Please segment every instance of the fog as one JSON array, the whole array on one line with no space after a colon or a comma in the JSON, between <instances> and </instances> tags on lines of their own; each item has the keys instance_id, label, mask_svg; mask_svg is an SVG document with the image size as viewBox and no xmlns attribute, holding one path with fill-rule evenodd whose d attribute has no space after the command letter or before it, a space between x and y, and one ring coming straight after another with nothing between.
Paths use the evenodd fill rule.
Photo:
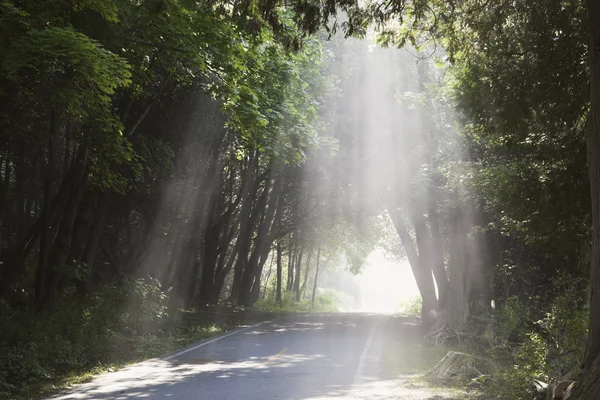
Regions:
<instances>
[{"instance_id":1,"label":"fog","mask_svg":"<svg viewBox=\"0 0 600 400\"><path fill-rule=\"evenodd\" d=\"M425 216L431 204L423 204L421 183L428 176L428 165L435 161L439 139L431 125L435 117L423 114L428 102L422 98L426 85L435 79L434 57L421 57L410 51L393 48L383 48L375 43L375 36L371 34L364 40L335 37L328 43L330 73L336 77L336 86L327 100L324 114L327 124L327 134L339 142L338 152L332 157L323 157L318 160L320 173L316 185L321 186L318 191L333 193L325 202L325 214L333 221L345 220L355 229L346 240L346 247L338 250L347 255L353 251L354 241L373 242L364 246L365 258L359 268L347 258L338 266L338 271L325 273L323 284L350 294L352 300L342 300L341 308L347 311L396 312L400 303L419 295L416 282L398 236L388 212L399 215L404 219Z\"/></svg>"}]
</instances>

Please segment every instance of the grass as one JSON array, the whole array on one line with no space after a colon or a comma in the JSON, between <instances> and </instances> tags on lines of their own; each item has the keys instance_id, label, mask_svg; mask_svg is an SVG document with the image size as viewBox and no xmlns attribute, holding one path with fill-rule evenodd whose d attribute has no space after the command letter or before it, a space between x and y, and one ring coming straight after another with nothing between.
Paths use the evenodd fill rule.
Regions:
<instances>
[{"instance_id":1,"label":"grass","mask_svg":"<svg viewBox=\"0 0 600 400\"><path fill-rule=\"evenodd\" d=\"M382 364L385 372L399 380L399 385L404 389L403 398L412 398L410 393L414 391L414 398L422 398L424 392L431 398L460 400L477 398L478 393L467 391L464 385L444 385L428 381L425 376L449 351L460 351L460 349L450 346L433 346L423 341L423 336L417 321L413 318L397 317L385 327L387 331L384 337L382 356Z\"/></svg>"},{"instance_id":2,"label":"grass","mask_svg":"<svg viewBox=\"0 0 600 400\"><path fill-rule=\"evenodd\" d=\"M384 356L383 361L386 371L394 375L409 375L424 374L433 368L452 348L443 346L436 347L420 343L400 343L388 343L384 352Z\"/></svg>"},{"instance_id":3,"label":"grass","mask_svg":"<svg viewBox=\"0 0 600 400\"><path fill-rule=\"evenodd\" d=\"M327 292L318 294L315 299L314 303L309 299L302 297L300 301L296 301L294 293L284 292L283 297L281 302L276 302L274 294L264 299L259 300L254 306L255 310L264 312L279 313L319 313L338 312L338 307L337 306L338 302L334 294Z\"/></svg>"}]
</instances>

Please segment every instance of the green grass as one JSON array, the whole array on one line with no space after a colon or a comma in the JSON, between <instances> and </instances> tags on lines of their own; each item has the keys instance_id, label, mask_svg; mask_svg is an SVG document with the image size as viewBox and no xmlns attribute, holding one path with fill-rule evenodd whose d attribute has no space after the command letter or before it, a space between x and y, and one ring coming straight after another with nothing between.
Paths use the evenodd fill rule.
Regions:
<instances>
[{"instance_id":1,"label":"green grass","mask_svg":"<svg viewBox=\"0 0 600 400\"><path fill-rule=\"evenodd\" d=\"M430 370L452 349L447 347L438 347L421 344L411 344L409 345L397 343L388 346L384 352L384 364L386 371L395 375L403 375L424 374Z\"/></svg>"},{"instance_id":2,"label":"green grass","mask_svg":"<svg viewBox=\"0 0 600 400\"><path fill-rule=\"evenodd\" d=\"M461 351L457 348L449 346L434 346L427 343L423 340L423 335L419 327L415 325L415 321L409 318L398 317L387 325L382 346L382 363L385 373L398 379L399 386L415 391L415 395L422 396L424 392L432 398L446 399L451 398L456 400L471 399L477 398L478 394L466 389L465 385L459 384L455 386L431 382L424 376L450 351Z\"/></svg>"}]
</instances>

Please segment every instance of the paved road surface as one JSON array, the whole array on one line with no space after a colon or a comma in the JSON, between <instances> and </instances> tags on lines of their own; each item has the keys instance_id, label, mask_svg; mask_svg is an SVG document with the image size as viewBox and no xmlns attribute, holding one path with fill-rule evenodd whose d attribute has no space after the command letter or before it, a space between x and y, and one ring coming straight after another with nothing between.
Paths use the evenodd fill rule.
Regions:
<instances>
[{"instance_id":1,"label":"paved road surface","mask_svg":"<svg viewBox=\"0 0 600 400\"><path fill-rule=\"evenodd\" d=\"M53 399L109 399L118 400L145 399L202 400L301 399L344 399L348 398L383 399L399 398L393 394L391 377L385 376L380 365L381 337L385 331L384 327L391 317L373 314L330 314L288 317L264 323L230 333L198 344L160 359L149 360L114 373L103 375L91 382L77 387Z\"/></svg>"}]
</instances>

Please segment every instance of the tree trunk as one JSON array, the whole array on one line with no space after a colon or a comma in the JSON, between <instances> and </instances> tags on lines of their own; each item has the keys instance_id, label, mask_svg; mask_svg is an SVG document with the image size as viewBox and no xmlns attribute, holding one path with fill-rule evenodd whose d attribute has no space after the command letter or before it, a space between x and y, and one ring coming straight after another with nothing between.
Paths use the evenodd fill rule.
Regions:
<instances>
[{"instance_id":1,"label":"tree trunk","mask_svg":"<svg viewBox=\"0 0 600 400\"><path fill-rule=\"evenodd\" d=\"M300 289L301 294L304 294L304 297L306 297L306 293L305 288L307 283L309 272L312 254L313 253L309 253L308 256L306 264L305 273L302 285Z\"/></svg>"},{"instance_id":2,"label":"tree trunk","mask_svg":"<svg viewBox=\"0 0 600 400\"><path fill-rule=\"evenodd\" d=\"M68 262L68 256L70 252L73 238L75 220L78 214L79 205L86 191L86 185L83 179L76 183L76 187L66 205L64 214L55 240L53 246L50 259L50 266L61 266Z\"/></svg>"},{"instance_id":3,"label":"tree trunk","mask_svg":"<svg viewBox=\"0 0 600 400\"><path fill-rule=\"evenodd\" d=\"M48 279L45 296L48 304L53 303L62 285L65 273L62 269L63 266L72 264L72 260L67 260L70 252L73 239L75 219L77 218L80 203L86 190L85 178L81 178L76 184L77 186L71 196L66 206L64 215L61 221L60 226L52 247L49 257L49 268L47 272Z\"/></svg>"},{"instance_id":4,"label":"tree trunk","mask_svg":"<svg viewBox=\"0 0 600 400\"><path fill-rule=\"evenodd\" d=\"M600 0L587 0L589 40L588 46L590 73L590 110L588 116L586 137L588 165L591 193L592 207L592 251L590 289L590 317L588 337L580 376L573 389L569 399L584 400L594 400L600 397Z\"/></svg>"},{"instance_id":5,"label":"tree trunk","mask_svg":"<svg viewBox=\"0 0 600 400\"><path fill-rule=\"evenodd\" d=\"M290 243L288 253L287 279L286 290L289 292L291 292L293 288L293 278L294 268L296 260L296 251L295 246L292 245L292 240L290 235Z\"/></svg>"},{"instance_id":6,"label":"tree trunk","mask_svg":"<svg viewBox=\"0 0 600 400\"><path fill-rule=\"evenodd\" d=\"M25 189L24 185L27 180L26 175L25 165L27 158L33 156L28 154L25 145L22 141L18 146L17 155L15 162L15 202L16 210L14 230L17 242L21 240L23 235L24 230L27 225L27 216L25 213ZM43 157L39 157L40 163L43 163ZM42 168L42 174L43 172L43 166Z\"/></svg>"},{"instance_id":7,"label":"tree trunk","mask_svg":"<svg viewBox=\"0 0 600 400\"><path fill-rule=\"evenodd\" d=\"M25 274L26 270L25 262L37 243L44 226L50 226L53 222L53 215L60 215L68 199L73 179L76 179L76 169L72 168L63 181L57 193L50 203L49 212L43 209L40 216L37 219L28 229L25 235L20 239L18 244L13 249L6 261L0 268L0 295L3 295L19 278ZM51 237L51 232L48 232L48 236Z\"/></svg>"},{"instance_id":8,"label":"tree trunk","mask_svg":"<svg viewBox=\"0 0 600 400\"><path fill-rule=\"evenodd\" d=\"M431 256L432 268L437 286L438 290L438 306L440 310L444 308L447 297L449 283L444 261L443 244L439 226L437 212L431 207L428 212L428 216L430 224L431 236Z\"/></svg>"},{"instance_id":9,"label":"tree trunk","mask_svg":"<svg viewBox=\"0 0 600 400\"><path fill-rule=\"evenodd\" d=\"M468 224L466 214L460 213L453 219L450 237L450 275L448 295L444 309L438 315L434 325L430 328L433 334L437 331L448 330L455 332L459 332L463 328L469 313L469 305L471 286L471 278L469 272L472 267L469 261L469 254L474 250L472 245L469 241L474 239L467 239Z\"/></svg>"},{"instance_id":10,"label":"tree trunk","mask_svg":"<svg viewBox=\"0 0 600 400\"><path fill-rule=\"evenodd\" d=\"M218 235L219 227L211 224L205 233L204 254L202 261L202 267L200 283L200 292L198 298L199 303L202 305L211 302L211 297L212 286L214 286L218 264L219 255L218 252Z\"/></svg>"},{"instance_id":11,"label":"tree trunk","mask_svg":"<svg viewBox=\"0 0 600 400\"><path fill-rule=\"evenodd\" d=\"M3 260L3 253L4 255L2 244L3 230L5 229L4 218L5 211L6 205L6 201L8 197L9 188L10 184L10 178L12 174L11 169L11 165L6 157L2 164L4 167L4 178L0 187L0 260Z\"/></svg>"},{"instance_id":12,"label":"tree trunk","mask_svg":"<svg viewBox=\"0 0 600 400\"><path fill-rule=\"evenodd\" d=\"M44 306L48 264L48 260L51 243L51 224L52 220L51 205L51 198L52 172L54 167L53 162L53 137L58 130L58 123L56 111L52 110L50 116L50 127L48 133L48 156L46 180L45 184L44 195L43 216L40 239L39 257L36 274L34 297L35 308L40 311Z\"/></svg>"},{"instance_id":13,"label":"tree trunk","mask_svg":"<svg viewBox=\"0 0 600 400\"><path fill-rule=\"evenodd\" d=\"M320 261L320 257L321 247L319 246L317 254L316 264L316 268L314 281L312 295L312 299L311 301L314 305L316 294L317 284L318 280Z\"/></svg>"},{"instance_id":14,"label":"tree trunk","mask_svg":"<svg viewBox=\"0 0 600 400\"><path fill-rule=\"evenodd\" d=\"M239 233L234 251L237 255L237 259L235 264L231 295L234 302L237 302L241 288L243 273L247 263L250 250L250 243L253 226L251 222L251 214L254 198L259 189L258 166L258 156L257 152L253 152L250 157L247 168L243 175L242 185L240 189L240 194L242 196L242 203L240 213L241 218ZM256 216L256 212L252 214Z\"/></svg>"},{"instance_id":15,"label":"tree trunk","mask_svg":"<svg viewBox=\"0 0 600 400\"><path fill-rule=\"evenodd\" d=\"M282 255L281 244L278 240L276 249L277 259L277 263L276 286L276 301L277 303L281 303L282 299Z\"/></svg>"},{"instance_id":16,"label":"tree trunk","mask_svg":"<svg viewBox=\"0 0 600 400\"><path fill-rule=\"evenodd\" d=\"M239 298L245 306L251 306L258 298L260 292L260 288L259 284L263 268L274 238L272 232L275 227L275 217L281 191L281 179L277 177L273 185L273 189L269 191L269 182L266 183L263 194L257 205L257 210L263 209L264 215L260 221L256 234L254 248L245 269L240 288L240 293ZM264 207L268 196L268 204Z\"/></svg>"},{"instance_id":17,"label":"tree trunk","mask_svg":"<svg viewBox=\"0 0 600 400\"><path fill-rule=\"evenodd\" d=\"M94 222L82 256L81 261L87 268L83 291L88 295L92 293L93 289L94 264L102 235L106 222L108 214L108 208L111 196L110 192L108 191L102 194L99 201L99 209L98 214Z\"/></svg>"},{"instance_id":18,"label":"tree trunk","mask_svg":"<svg viewBox=\"0 0 600 400\"><path fill-rule=\"evenodd\" d=\"M434 322L430 312L437 309L437 300L435 294L435 288L433 280L433 276L430 269L423 268L413 241L408 231L402 218L395 209L388 208L392 221L407 255L418 288L422 298L421 321L422 325L425 329L429 329Z\"/></svg>"},{"instance_id":19,"label":"tree trunk","mask_svg":"<svg viewBox=\"0 0 600 400\"><path fill-rule=\"evenodd\" d=\"M261 297L263 299L265 298L268 291L268 286L270 278L272 271L273 262L275 257L275 253L273 253L270 264L269 269L267 275L265 279L264 290Z\"/></svg>"},{"instance_id":20,"label":"tree trunk","mask_svg":"<svg viewBox=\"0 0 600 400\"><path fill-rule=\"evenodd\" d=\"M301 247L295 267L294 287L295 297L297 302L300 301L300 285L301 271L301 267L303 255L303 250Z\"/></svg>"}]
</instances>

